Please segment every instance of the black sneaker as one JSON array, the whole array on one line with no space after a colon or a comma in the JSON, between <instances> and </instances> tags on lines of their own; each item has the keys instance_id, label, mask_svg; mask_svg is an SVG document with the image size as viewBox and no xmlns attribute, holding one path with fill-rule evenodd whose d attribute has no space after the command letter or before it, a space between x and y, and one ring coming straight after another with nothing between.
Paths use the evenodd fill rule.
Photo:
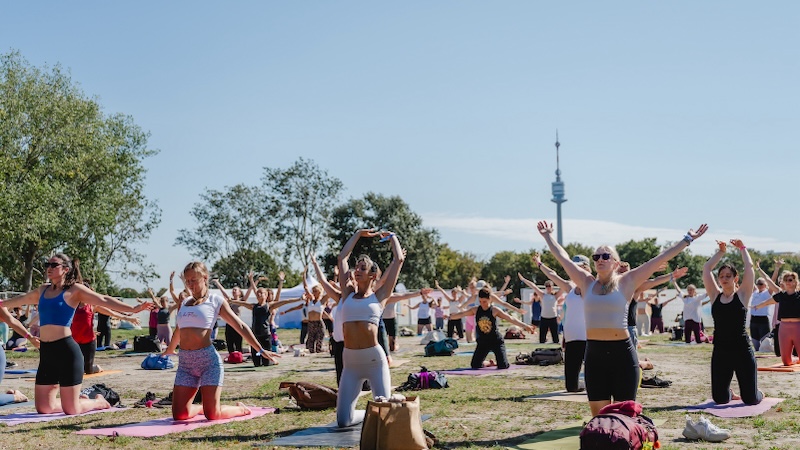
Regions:
<instances>
[{"instance_id":1,"label":"black sneaker","mask_svg":"<svg viewBox=\"0 0 800 450\"><path fill-rule=\"evenodd\" d=\"M162 399L155 403L154 404L153 406L157 408L171 408L172 404L172 397L173 393L171 391L168 396Z\"/></svg>"},{"instance_id":2,"label":"black sneaker","mask_svg":"<svg viewBox=\"0 0 800 450\"><path fill-rule=\"evenodd\" d=\"M17 366L18 364L18 363L11 361L7 361L6 364L6 368L12 368Z\"/></svg>"},{"instance_id":3,"label":"black sneaker","mask_svg":"<svg viewBox=\"0 0 800 450\"><path fill-rule=\"evenodd\" d=\"M643 378L640 385L643 388L665 388L671 386L672 381L660 379L657 375L650 378Z\"/></svg>"},{"instance_id":4,"label":"black sneaker","mask_svg":"<svg viewBox=\"0 0 800 450\"><path fill-rule=\"evenodd\" d=\"M133 406L134 408L138 408L147 407L147 401L152 402L151 405L155 405L157 398L152 392L147 392L145 396L140 400L136 402Z\"/></svg>"}]
</instances>

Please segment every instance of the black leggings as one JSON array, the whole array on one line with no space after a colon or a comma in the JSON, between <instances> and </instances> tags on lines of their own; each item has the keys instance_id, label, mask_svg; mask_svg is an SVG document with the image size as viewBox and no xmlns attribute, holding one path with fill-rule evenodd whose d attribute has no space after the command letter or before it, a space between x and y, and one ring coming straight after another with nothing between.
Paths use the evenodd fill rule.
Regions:
<instances>
[{"instance_id":1,"label":"black leggings","mask_svg":"<svg viewBox=\"0 0 800 450\"><path fill-rule=\"evenodd\" d=\"M449 319L447 325L447 336L452 338L456 332L460 338L464 338L463 322L461 319Z\"/></svg>"},{"instance_id":2,"label":"black leggings","mask_svg":"<svg viewBox=\"0 0 800 450\"><path fill-rule=\"evenodd\" d=\"M98 313L97 330L99 334L97 338L97 347L107 347L111 345L111 329L108 316L105 316Z\"/></svg>"},{"instance_id":3,"label":"black leggings","mask_svg":"<svg viewBox=\"0 0 800 450\"><path fill-rule=\"evenodd\" d=\"M256 354L259 350L251 346L251 356L253 363L255 367L273 365L274 363L268 359ZM260 334L255 336L261 347L266 350L270 349L271 345L271 335L267 334L267 335Z\"/></svg>"},{"instance_id":4,"label":"black leggings","mask_svg":"<svg viewBox=\"0 0 800 450\"><path fill-rule=\"evenodd\" d=\"M94 363L96 351L96 341L92 340L90 343L84 344L78 344L80 348L81 352L83 356L83 370L84 374L90 374L94 373Z\"/></svg>"},{"instance_id":5,"label":"black leggings","mask_svg":"<svg viewBox=\"0 0 800 450\"><path fill-rule=\"evenodd\" d=\"M753 345L756 351L758 351L760 347L760 342L763 337L770 333L770 329L769 322L769 318L765 316L752 316L750 324L750 333L752 340Z\"/></svg>"},{"instance_id":6,"label":"black leggings","mask_svg":"<svg viewBox=\"0 0 800 450\"><path fill-rule=\"evenodd\" d=\"M338 386L341 378L343 367L343 358L344 342L334 340L331 336L331 344L332 352L335 364L336 375L337 385Z\"/></svg>"},{"instance_id":7,"label":"black leggings","mask_svg":"<svg viewBox=\"0 0 800 450\"><path fill-rule=\"evenodd\" d=\"M739 386L740 394L743 403L750 405L759 404L763 398L763 394L758 390L757 381L757 367L752 347L746 342L735 346L736 348L727 348L727 345L722 348L715 343L711 359L711 376L712 398L716 404L725 404L731 402L731 392L730 388L733 376L735 372Z\"/></svg>"},{"instance_id":8,"label":"black leggings","mask_svg":"<svg viewBox=\"0 0 800 450\"><path fill-rule=\"evenodd\" d=\"M585 356L585 380L587 396L589 401L612 400L618 402L628 400L635 400L640 380L640 370L637 351L632 341L628 338L620 341L609 341L587 340L587 344Z\"/></svg>"},{"instance_id":9,"label":"black leggings","mask_svg":"<svg viewBox=\"0 0 800 450\"><path fill-rule=\"evenodd\" d=\"M483 367L483 362L490 351L494 353L497 363L497 369L507 369L510 365L507 356L503 338L489 339L485 339L477 340L475 349L471 363L471 368L476 369Z\"/></svg>"},{"instance_id":10,"label":"black leggings","mask_svg":"<svg viewBox=\"0 0 800 450\"><path fill-rule=\"evenodd\" d=\"M566 342L564 359L565 387L568 392L577 392L579 389L579 376L583 364L586 351L587 341L583 340Z\"/></svg>"},{"instance_id":11,"label":"black leggings","mask_svg":"<svg viewBox=\"0 0 800 450\"><path fill-rule=\"evenodd\" d=\"M539 339L540 343L545 343L548 330L549 330L552 338L552 343L559 343L558 326L558 322L557 318L546 318L542 317L540 322Z\"/></svg>"},{"instance_id":12,"label":"black leggings","mask_svg":"<svg viewBox=\"0 0 800 450\"><path fill-rule=\"evenodd\" d=\"M241 335L235 330L234 326L230 325L226 325L225 330L225 337L227 349L229 353L236 351L242 352L242 345L243 339ZM268 350L271 349L271 345L266 345L264 348Z\"/></svg>"}]
</instances>

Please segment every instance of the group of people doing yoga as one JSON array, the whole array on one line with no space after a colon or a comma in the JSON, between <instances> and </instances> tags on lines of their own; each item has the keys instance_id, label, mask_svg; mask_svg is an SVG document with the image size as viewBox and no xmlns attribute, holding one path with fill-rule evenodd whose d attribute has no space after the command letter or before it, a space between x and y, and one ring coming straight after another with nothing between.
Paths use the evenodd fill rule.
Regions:
<instances>
[{"instance_id":1,"label":"group of people doing yoga","mask_svg":"<svg viewBox=\"0 0 800 450\"><path fill-rule=\"evenodd\" d=\"M269 289L259 287L251 272L248 294L234 288L230 297L216 280L220 294L209 291L209 272L202 262L191 262L181 272L186 289L177 296L169 283L175 301L176 327L164 354L173 354L180 344L180 357L173 390L173 418L186 419L202 413L211 420L249 414L246 405L225 406L220 401L224 374L221 358L212 345L212 332L218 318L225 321L230 352L241 348L240 337L250 344L254 364L277 364L273 322L278 307L297 301L308 308L308 347L320 352L323 319L332 321L331 348L334 355L339 386L336 414L338 426L347 427L364 419L354 410L358 396L366 382L375 397L390 397L391 384L389 366L397 322L387 311L396 311L394 303L416 296L430 297L431 288L397 295L394 290L406 256L395 233L361 229L350 238L339 253L334 280L327 280L312 253L311 260L320 283L300 298L279 301L282 277L276 295ZM556 297L554 286L564 292L563 311L566 386L569 391L581 390L577 381L582 364L585 372L585 388L593 415L613 401L636 400L640 377L639 359L628 321L630 305L646 299L640 293L686 275L685 267L658 277L650 277L707 230L705 223L640 267L630 268L611 246L599 246L591 256L570 255L552 238L553 225L539 221L538 230L569 279L562 279L535 254L534 263L550 280L543 291L520 275L520 279L533 288L542 308L541 337L549 332L557 343L558 332L553 326ZM141 302L136 307L97 293L82 283L77 263L61 252L47 262L48 284L5 302L0 309L0 318L40 347L41 356L36 378L35 399L37 412L74 414L110 406L102 397L87 399L79 396L84 368L84 356L70 328L81 304L113 313L133 314L148 309L173 309L165 302ZM724 404L737 397L730 388L735 373L742 402L758 404L764 396L758 389L754 353L744 325L755 285L754 265L742 240L734 239L729 243L738 249L745 264L741 275L731 264L724 264L714 273L729 244L718 242L718 250L703 267L703 282L710 301L715 328L711 368L711 388L714 401ZM473 368L485 367L487 354L494 353L498 370L509 366L497 319L504 320L533 333L535 326L523 323L504 310L523 311L502 300L506 286L496 292L473 281L466 291L455 288L448 293L435 283L449 304L448 332L461 333L461 318L474 324L476 347L471 364ZM800 344L800 299L795 272L783 272L779 286L768 277L762 277L769 296L753 309L778 304L783 364L792 364L792 350ZM350 270L351 253L361 239L379 238L390 246L394 258L384 272L368 255L359 256ZM37 305L41 316L40 339L33 336L6 310L28 304ZM234 309L243 307L253 310L253 328L244 323ZM695 287L690 285L684 299L697 297ZM198 390L202 393L202 405L191 404ZM257 303L245 302L251 291L255 291Z\"/></svg>"}]
</instances>

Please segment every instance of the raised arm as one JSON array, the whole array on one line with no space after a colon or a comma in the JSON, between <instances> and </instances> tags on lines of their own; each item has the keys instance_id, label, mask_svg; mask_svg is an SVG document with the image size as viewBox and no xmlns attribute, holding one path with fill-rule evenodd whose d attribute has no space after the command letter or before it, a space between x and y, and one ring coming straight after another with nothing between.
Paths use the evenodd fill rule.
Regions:
<instances>
[{"instance_id":1,"label":"raised arm","mask_svg":"<svg viewBox=\"0 0 800 450\"><path fill-rule=\"evenodd\" d=\"M676 290L681 294L680 290L677 286L676 280L685 276L688 272L688 268L683 267L677 269L670 273L662 275L646 281L641 285L637 288L637 292L642 291L642 292L656 287L660 285L671 281L676 284Z\"/></svg>"},{"instance_id":2,"label":"raised arm","mask_svg":"<svg viewBox=\"0 0 800 450\"><path fill-rule=\"evenodd\" d=\"M178 295L176 295L174 288L174 281L175 271L172 271L169 278L169 292L175 303L180 303L180 301Z\"/></svg>"},{"instance_id":3,"label":"raised arm","mask_svg":"<svg viewBox=\"0 0 800 450\"><path fill-rule=\"evenodd\" d=\"M781 269L785 262L782 258L778 258L774 259L774 267L773 274L771 278L772 279L773 283L777 283L778 277Z\"/></svg>"},{"instance_id":4,"label":"raised arm","mask_svg":"<svg viewBox=\"0 0 800 450\"><path fill-rule=\"evenodd\" d=\"M592 276L578 266L576 263L572 261L568 254L555 240L552 235L553 229L552 223L548 224L546 221L542 221L537 224L538 230L546 242L551 252L562 266L571 280L580 288L582 292L586 292L587 288L594 280Z\"/></svg>"},{"instance_id":5,"label":"raised arm","mask_svg":"<svg viewBox=\"0 0 800 450\"><path fill-rule=\"evenodd\" d=\"M741 279L741 284L738 290L740 301L745 305L743 306L748 307L754 288L755 276L753 268L753 261L745 245L741 239L733 239L729 242L739 250L744 264L743 273Z\"/></svg>"},{"instance_id":6,"label":"raised arm","mask_svg":"<svg viewBox=\"0 0 800 450\"><path fill-rule=\"evenodd\" d=\"M511 309L519 313L524 315L525 311L510 304L510 303L506 302L501 299L496 295L493 293L489 295L492 302L501 305L506 308Z\"/></svg>"},{"instance_id":7,"label":"raised arm","mask_svg":"<svg viewBox=\"0 0 800 450\"><path fill-rule=\"evenodd\" d=\"M337 265L339 269L339 277L338 281L343 297L349 295L352 290L347 284L349 273L349 259L354 248L358 241L363 237L374 237L380 234L370 229L360 229L347 241L340 252L337 262Z\"/></svg>"},{"instance_id":8,"label":"raised arm","mask_svg":"<svg viewBox=\"0 0 800 450\"><path fill-rule=\"evenodd\" d=\"M281 297L282 290L283 284L285 280L285 274L283 271L279 271L278 278L278 286L275 295L274 299L277 301L280 301Z\"/></svg>"},{"instance_id":9,"label":"raised arm","mask_svg":"<svg viewBox=\"0 0 800 450\"><path fill-rule=\"evenodd\" d=\"M524 329L531 333L535 332L535 328L533 325L527 324L511 316L500 309L493 307L493 315L511 323Z\"/></svg>"},{"instance_id":10,"label":"raised arm","mask_svg":"<svg viewBox=\"0 0 800 450\"><path fill-rule=\"evenodd\" d=\"M511 276L507 275L505 275L504 278L504 282L502 286L499 290L501 292L506 290L511 280Z\"/></svg>"},{"instance_id":11,"label":"raised arm","mask_svg":"<svg viewBox=\"0 0 800 450\"><path fill-rule=\"evenodd\" d=\"M394 233L390 233L382 237L388 238L393 255L393 260L389 265L385 273L385 282L376 290L376 296L380 302L389 298L393 292L399 277L400 271L405 260L405 253L400 244L398 237Z\"/></svg>"},{"instance_id":12,"label":"raised arm","mask_svg":"<svg viewBox=\"0 0 800 450\"><path fill-rule=\"evenodd\" d=\"M99 306L116 311L131 313L138 313L145 310L154 307L154 303L150 302L146 302L140 303L135 306L131 306L113 297L99 294L90 289L84 285L80 284L76 284L72 287L76 290L73 295L78 301L95 306Z\"/></svg>"},{"instance_id":13,"label":"raised arm","mask_svg":"<svg viewBox=\"0 0 800 450\"><path fill-rule=\"evenodd\" d=\"M656 272L661 265L666 263L680 253L686 248L696 239L700 237L707 231L708 227L706 224L701 224L696 232L691 228L683 238L657 256L643 264L625 273L621 276L620 283L625 290L629 289L631 293L648 280L651 275ZM631 285L634 289L630 289Z\"/></svg>"},{"instance_id":14,"label":"raised arm","mask_svg":"<svg viewBox=\"0 0 800 450\"><path fill-rule=\"evenodd\" d=\"M518 277L521 281L535 292L540 295L543 295L544 292L534 283L531 281L525 278L522 274L518 272Z\"/></svg>"},{"instance_id":15,"label":"raised arm","mask_svg":"<svg viewBox=\"0 0 800 450\"><path fill-rule=\"evenodd\" d=\"M317 278L327 295L332 299L333 299L335 304L339 304L338 303L341 297L341 291L328 281L323 272L316 259L315 255L312 252L309 256L313 267L315 271Z\"/></svg>"},{"instance_id":16,"label":"raised arm","mask_svg":"<svg viewBox=\"0 0 800 450\"><path fill-rule=\"evenodd\" d=\"M25 294L6 300L2 300L2 305L7 308L11 309L25 305L32 304L38 304L39 299L43 290L46 289L47 285L43 285L36 289Z\"/></svg>"},{"instance_id":17,"label":"raised arm","mask_svg":"<svg viewBox=\"0 0 800 450\"><path fill-rule=\"evenodd\" d=\"M429 288L424 288L419 290L406 292L401 294L399 293L393 293L387 301L387 305L393 303L413 298L420 296L427 297L433 291Z\"/></svg>"},{"instance_id":18,"label":"raised arm","mask_svg":"<svg viewBox=\"0 0 800 450\"><path fill-rule=\"evenodd\" d=\"M575 285L572 283L560 277L555 271L548 267L542 262L539 253L534 253L533 257L533 261L542 272L552 281L564 292L570 292Z\"/></svg>"},{"instance_id":19,"label":"raised arm","mask_svg":"<svg viewBox=\"0 0 800 450\"><path fill-rule=\"evenodd\" d=\"M444 289L442 289L438 282L438 280L435 280L434 284L436 289L439 291L448 302L452 302L456 300L455 299L450 297Z\"/></svg>"},{"instance_id":20,"label":"raised arm","mask_svg":"<svg viewBox=\"0 0 800 450\"><path fill-rule=\"evenodd\" d=\"M703 280L706 293L712 299L717 297L720 291L720 289L712 272L724 255L727 249L727 245L725 242L717 241L718 249L716 253L704 264L703 271Z\"/></svg>"},{"instance_id":21,"label":"raised arm","mask_svg":"<svg viewBox=\"0 0 800 450\"><path fill-rule=\"evenodd\" d=\"M218 288L216 289L220 290L222 296L224 297L226 301L230 302L231 300L230 296L228 294L225 289L221 284L219 280L219 279L216 278L212 280L212 283Z\"/></svg>"},{"instance_id":22,"label":"raised arm","mask_svg":"<svg viewBox=\"0 0 800 450\"><path fill-rule=\"evenodd\" d=\"M770 294L778 293L781 289L780 288L773 279L777 280L777 275L780 270L781 266L776 263L774 272L772 277L766 274L766 272L760 267L760 263L758 260L755 264L755 267L759 272L762 278L766 281L768 290Z\"/></svg>"}]
</instances>

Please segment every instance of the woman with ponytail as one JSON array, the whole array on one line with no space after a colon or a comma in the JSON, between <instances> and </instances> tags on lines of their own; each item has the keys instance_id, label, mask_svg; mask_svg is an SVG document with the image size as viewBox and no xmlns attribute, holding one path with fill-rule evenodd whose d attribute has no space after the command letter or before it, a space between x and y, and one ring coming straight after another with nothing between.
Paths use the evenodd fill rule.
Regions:
<instances>
[{"instance_id":1,"label":"woman with ponytail","mask_svg":"<svg viewBox=\"0 0 800 450\"><path fill-rule=\"evenodd\" d=\"M98 294L83 284L78 265L69 256L59 253L50 258L45 265L47 278L51 281L34 290L5 302L5 307L15 307L28 304L37 305L40 317L40 362L35 381L35 402L37 412L45 414L62 412L69 415L80 414L92 410L110 408L109 403L100 395L93 399L80 398L81 385L83 380L84 366L83 356L79 347L72 336L70 327L77 306L82 303L128 313L138 313L153 306L149 301L133 307L111 297ZM60 402L57 396L60 392Z\"/></svg>"}]
</instances>

